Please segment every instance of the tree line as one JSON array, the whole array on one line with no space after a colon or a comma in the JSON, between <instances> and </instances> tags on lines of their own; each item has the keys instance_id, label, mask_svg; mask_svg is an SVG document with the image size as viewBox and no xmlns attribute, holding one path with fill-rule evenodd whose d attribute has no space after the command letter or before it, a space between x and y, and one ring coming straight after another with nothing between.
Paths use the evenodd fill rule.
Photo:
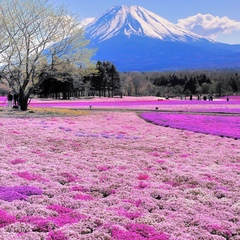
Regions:
<instances>
[{"instance_id":1,"label":"tree line","mask_svg":"<svg viewBox=\"0 0 240 240\"><path fill-rule=\"evenodd\" d=\"M98 61L95 66L94 71L81 77L78 74L78 78L74 80L74 76L70 77L75 72L71 69L71 74L68 72L62 73L65 77L65 81L58 81L53 76L49 75L43 82L41 93L44 93L43 97L49 97L58 98L60 97L59 93L61 92L63 98L91 96L107 97L120 96L137 96L180 97L194 95L212 95L216 96L231 95L236 95L240 94L240 74L238 71L226 70L206 70L198 71L194 70L170 72L131 72L119 73L113 63L106 61Z\"/></svg>"},{"instance_id":2,"label":"tree line","mask_svg":"<svg viewBox=\"0 0 240 240\"><path fill-rule=\"evenodd\" d=\"M44 68L39 77L41 83L36 90L35 88L35 93L41 97L47 98L64 99L70 99L70 97L82 97L95 96L112 97L115 95L120 95L120 75L115 66L115 65L108 61L98 61L94 67L87 74L85 69L77 68L69 62L64 62L58 59L58 67L53 69Z\"/></svg>"},{"instance_id":3,"label":"tree line","mask_svg":"<svg viewBox=\"0 0 240 240\"><path fill-rule=\"evenodd\" d=\"M169 96L173 97L182 96L186 96L202 94L208 95L209 94L217 96L230 95L236 95L240 94L240 70L223 70L194 70L163 72L143 72L121 73L120 78L121 76L122 89L123 95L134 96L140 96L149 95L163 97Z\"/></svg>"},{"instance_id":4,"label":"tree line","mask_svg":"<svg viewBox=\"0 0 240 240\"><path fill-rule=\"evenodd\" d=\"M217 96L230 95L235 95L240 94L240 74L238 71L226 70L200 70L168 72L131 72L119 73L114 64L108 61L98 62L90 68L77 67L69 61L65 61L61 59L55 58L54 60L55 64L53 69L52 65L47 63L42 66L42 70L39 75L39 80L40 84L35 88L34 93L40 97L45 98L65 99L97 96L101 97L128 96L147 96L170 97L180 97L194 95L213 95Z\"/></svg>"}]
</instances>

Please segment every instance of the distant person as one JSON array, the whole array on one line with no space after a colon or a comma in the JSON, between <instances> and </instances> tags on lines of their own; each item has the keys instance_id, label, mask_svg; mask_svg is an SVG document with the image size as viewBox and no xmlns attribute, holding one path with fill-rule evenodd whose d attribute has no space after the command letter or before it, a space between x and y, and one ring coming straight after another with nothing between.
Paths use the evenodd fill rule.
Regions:
<instances>
[{"instance_id":1,"label":"distant person","mask_svg":"<svg viewBox=\"0 0 240 240\"><path fill-rule=\"evenodd\" d=\"M18 94L16 93L15 92L13 97L14 101L14 106L17 106L18 104Z\"/></svg>"},{"instance_id":2,"label":"distant person","mask_svg":"<svg viewBox=\"0 0 240 240\"><path fill-rule=\"evenodd\" d=\"M229 101L229 97L228 96L226 100Z\"/></svg>"},{"instance_id":3,"label":"distant person","mask_svg":"<svg viewBox=\"0 0 240 240\"><path fill-rule=\"evenodd\" d=\"M12 104L13 96L11 92L9 92L7 96L8 103L8 107L12 107Z\"/></svg>"}]
</instances>

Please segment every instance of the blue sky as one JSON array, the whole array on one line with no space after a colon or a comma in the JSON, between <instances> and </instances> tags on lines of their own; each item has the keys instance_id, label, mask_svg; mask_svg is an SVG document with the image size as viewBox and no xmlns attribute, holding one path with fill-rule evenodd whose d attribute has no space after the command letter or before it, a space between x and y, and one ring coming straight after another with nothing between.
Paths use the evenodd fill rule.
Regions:
<instances>
[{"instance_id":1,"label":"blue sky","mask_svg":"<svg viewBox=\"0 0 240 240\"><path fill-rule=\"evenodd\" d=\"M81 20L86 18L97 17L113 6L126 5L137 5L145 8L176 24L177 24L201 35L212 38L217 41L225 42L233 44L237 43L240 44L240 0L49 0L50 3L63 4L67 6L70 11L79 15L79 19Z\"/></svg>"}]
</instances>

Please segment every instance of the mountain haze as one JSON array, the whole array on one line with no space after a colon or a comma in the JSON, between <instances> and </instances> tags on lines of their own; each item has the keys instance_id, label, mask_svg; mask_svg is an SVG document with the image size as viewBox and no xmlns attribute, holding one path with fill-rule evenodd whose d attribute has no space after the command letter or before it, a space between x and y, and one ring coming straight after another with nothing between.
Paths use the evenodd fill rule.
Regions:
<instances>
[{"instance_id":1,"label":"mountain haze","mask_svg":"<svg viewBox=\"0 0 240 240\"><path fill-rule=\"evenodd\" d=\"M92 60L110 61L114 63L119 71L154 71L176 69L205 68L219 68L240 67L240 45L232 45L217 43L187 30L179 27L158 15L138 6L118 6L110 9L86 26L85 31L86 36L91 42L90 46L99 49Z\"/></svg>"}]
</instances>

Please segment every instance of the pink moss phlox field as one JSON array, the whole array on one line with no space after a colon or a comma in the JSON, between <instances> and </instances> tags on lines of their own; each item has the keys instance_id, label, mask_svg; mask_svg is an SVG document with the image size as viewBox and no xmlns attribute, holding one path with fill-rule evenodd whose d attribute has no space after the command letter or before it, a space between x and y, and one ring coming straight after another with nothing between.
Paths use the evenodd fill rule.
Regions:
<instances>
[{"instance_id":1,"label":"pink moss phlox field","mask_svg":"<svg viewBox=\"0 0 240 240\"><path fill-rule=\"evenodd\" d=\"M148 121L162 126L171 127L175 128L188 130L203 133L217 135L225 137L231 137L236 139L240 139L240 116L226 116L216 115L212 116L210 115L188 114L183 114L161 113L151 112L149 113L141 113L141 117Z\"/></svg>"},{"instance_id":2,"label":"pink moss phlox field","mask_svg":"<svg viewBox=\"0 0 240 240\"><path fill-rule=\"evenodd\" d=\"M89 110L90 114L64 117L49 116L45 117L1 117L0 131L1 135L0 202L0 239L9 240L17 239L22 240L36 239L75 240L97 239L170 240L202 239L211 240L238 240L240 236L240 184L239 180L240 168L240 141L232 138L224 138L217 135L198 133L192 131L161 126L150 123L141 118L133 111L93 111Z\"/></svg>"}]
</instances>

